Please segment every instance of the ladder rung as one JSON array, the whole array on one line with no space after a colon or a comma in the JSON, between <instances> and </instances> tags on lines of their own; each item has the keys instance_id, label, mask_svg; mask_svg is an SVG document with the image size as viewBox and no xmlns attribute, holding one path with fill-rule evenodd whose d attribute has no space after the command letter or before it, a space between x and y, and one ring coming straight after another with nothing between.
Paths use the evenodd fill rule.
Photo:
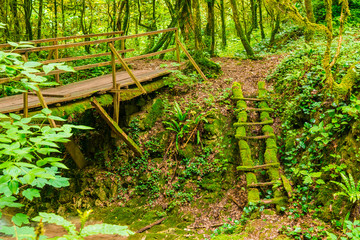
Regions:
<instances>
[{"instance_id":1,"label":"ladder rung","mask_svg":"<svg viewBox=\"0 0 360 240\"><path fill-rule=\"evenodd\" d=\"M253 136L243 136L235 135L235 138L240 139L262 139L275 138L275 137L274 133L273 135L269 135Z\"/></svg>"},{"instance_id":2,"label":"ladder rung","mask_svg":"<svg viewBox=\"0 0 360 240\"><path fill-rule=\"evenodd\" d=\"M265 101L265 99L253 98L244 98L234 97L231 99L236 100L252 101Z\"/></svg>"},{"instance_id":3,"label":"ladder rung","mask_svg":"<svg viewBox=\"0 0 360 240\"><path fill-rule=\"evenodd\" d=\"M249 126L260 125L264 125L273 124L273 120L271 120L273 119L261 122L240 122L234 123L233 127L234 126L236 127L241 126Z\"/></svg>"},{"instance_id":4,"label":"ladder rung","mask_svg":"<svg viewBox=\"0 0 360 240\"><path fill-rule=\"evenodd\" d=\"M244 111L242 110L251 111L257 111L262 112L260 111L267 112L274 112L274 109L270 108L246 108L246 109L244 108L242 109L236 109L235 112Z\"/></svg>"},{"instance_id":5,"label":"ladder rung","mask_svg":"<svg viewBox=\"0 0 360 240\"><path fill-rule=\"evenodd\" d=\"M277 204L283 201L289 199L286 197L277 197L279 198L265 199L261 199L259 202L263 204Z\"/></svg>"},{"instance_id":6,"label":"ladder rung","mask_svg":"<svg viewBox=\"0 0 360 240\"><path fill-rule=\"evenodd\" d=\"M252 171L264 169L267 169L271 167L279 167L280 165L280 163L278 162L276 163L271 163L262 165L252 166L239 166L238 165L237 170L242 171Z\"/></svg>"},{"instance_id":7,"label":"ladder rung","mask_svg":"<svg viewBox=\"0 0 360 240\"><path fill-rule=\"evenodd\" d=\"M260 187L273 185L278 184L282 185L281 184L281 183L280 181L276 181L274 182L270 182L256 183L250 184L246 186L250 188L253 187Z\"/></svg>"}]
</instances>

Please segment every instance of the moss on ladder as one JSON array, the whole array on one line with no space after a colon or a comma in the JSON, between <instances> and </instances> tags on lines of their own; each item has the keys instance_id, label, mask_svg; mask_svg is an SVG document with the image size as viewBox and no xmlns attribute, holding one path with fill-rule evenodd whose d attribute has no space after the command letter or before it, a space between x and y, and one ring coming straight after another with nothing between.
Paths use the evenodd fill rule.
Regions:
<instances>
[{"instance_id":1,"label":"moss on ladder","mask_svg":"<svg viewBox=\"0 0 360 240\"><path fill-rule=\"evenodd\" d=\"M235 136L238 140L240 154L242 162L242 166L238 166L237 169L245 172L248 191L248 202L259 202L265 204L276 204L277 210L286 205L287 201L287 196L291 198L292 192L291 185L284 175L281 175L280 166L277 156L277 152L276 137L274 133L274 129L269 125L274 122L269 113L274 111L272 110L264 99L266 99L267 92L265 88L265 82L261 81L258 84L258 98L244 98L240 83L235 82L232 87L233 95L233 99L237 101L236 104L237 122L233 125L237 127ZM255 140L265 140L266 149L264 153L264 165L255 165L251 157L251 150L246 140L250 139ZM265 186L272 186L274 194L273 199L265 199L261 200L258 187L264 187ZM263 125L262 130L263 135L257 136L246 136L246 126L252 126L254 125ZM269 182L259 183L255 173L258 170L266 170L270 181ZM248 118L247 112L251 112L252 111L256 111L260 112L260 122L247 122ZM247 101L258 101L258 108L248 108L246 102ZM285 191L288 193L286 197Z\"/></svg>"}]
</instances>

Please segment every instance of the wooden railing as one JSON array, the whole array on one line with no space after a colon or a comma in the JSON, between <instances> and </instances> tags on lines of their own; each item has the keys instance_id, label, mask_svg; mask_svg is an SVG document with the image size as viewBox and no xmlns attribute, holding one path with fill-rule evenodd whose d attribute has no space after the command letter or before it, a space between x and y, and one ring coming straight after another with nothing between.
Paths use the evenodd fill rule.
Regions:
<instances>
[{"instance_id":1,"label":"wooden railing","mask_svg":"<svg viewBox=\"0 0 360 240\"><path fill-rule=\"evenodd\" d=\"M207 80L205 76L180 41L177 28L167 29L149 32L126 36L113 37L109 38L81 42L61 44L56 44L60 41L81 38L86 38L104 36L113 36L117 34L122 34L122 31L116 32L76 36L62 37L56 38L35 40L31 42L38 44L39 43L51 42L55 45L45 46L40 46L31 48L15 49L11 51L24 55L25 61L29 60L29 53L43 51L51 51L55 50L58 54L59 49L66 49L103 43L107 43L111 51L109 52L80 56L60 58L55 53L55 59L51 59L42 61L43 64L66 62L76 61L79 60L111 55L111 61L106 61L97 63L78 66L74 67L74 71L84 70L97 67L107 66L112 65L112 74L113 86L112 93L115 94L114 99L120 99L119 95L121 91L116 80L116 64L121 64L122 66L127 72L142 93L145 94L146 92L136 77L132 72L127 64L128 62L140 59L154 56L170 52L175 51L177 61L180 62L180 48L184 51L186 55L204 80ZM134 49L127 49L115 50L115 42L140 37L154 35L168 32L175 32L175 47L155 52L127 58L123 58L120 53L124 53L134 51ZM42 72L34 73L39 76L46 76L55 75L57 81L59 82L59 74L67 72L62 70L54 70L48 73ZM15 77L0 78L0 84L6 83L6 82L19 80L23 77L19 76ZM28 108L27 99L29 94L36 94L24 92L24 115L27 116ZM0 44L0 48L9 47L9 44ZM115 113L119 111L117 105L114 100ZM55 94L47 97L58 97L60 96ZM40 89L38 94L42 96ZM121 44L121 48L123 48L124 44Z\"/></svg>"},{"instance_id":2,"label":"wooden railing","mask_svg":"<svg viewBox=\"0 0 360 240\"><path fill-rule=\"evenodd\" d=\"M78 35L62 37L53 38L43 39L34 40L26 41L27 42L34 44L46 43L53 42L51 43L57 42L69 40L85 38L90 38L104 36L108 36L121 35L125 32L121 31L114 31L116 32L111 32L94 34L82 35ZM10 48L13 46L5 42L5 44L0 44L0 49L10 47Z\"/></svg>"},{"instance_id":3,"label":"wooden railing","mask_svg":"<svg viewBox=\"0 0 360 240\"><path fill-rule=\"evenodd\" d=\"M125 133L118 125L119 119L119 113L121 97L120 95L123 90L119 84L117 84L116 73L116 64L119 62L132 79L138 88L126 91L139 91L139 93L146 94L146 91L126 63L135 60L150 57L175 51L176 59L180 64L180 49L183 50L187 57L204 80L208 80L195 62L179 39L178 28L160 30L132 35L116 37L72 43L58 44L58 42L68 40L80 38L87 38L103 36L114 36L122 33L121 31L116 32L64 37L56 38L35 40L30 42L36 44L52 42L53 45L10 50L5 50L17 53L22 54L25 61L29 61L29 53L43 51L52 51L55 59L48 59L41 62L45 64L76 61L79 60L111 55L111 61L107 61L79 66L74 67L74 70L83 70L98 67L112 65L112 78L113 86L109 93L114 94L113 102L114 110L113 120L95 100L92 100L92 104L106 121L112 129L115 134L123 139L138 156L143 155L140 149ZM125 58L120 54L133 51L135 49L125 49L124 44L124 40L145 36L148 36L168 32L175 32L175 47L151 53ZM107 43L111 51L109 52L93 54L82 56L59 58L57 53L61 49L73 48L92 45L102 43ZM40 103L43 108L47 107L44 97L67 97L66 95L56 94L43 94L40 88L34 92L23 92L23 113L24 117L28 117L28 95L37 95ZM85 159L81 152L79 147L72 141L64 145L79 167L82 168L86 163ZM39 76L44 76L55 75L55 80L59 83L59 74L66 72L62 70L54 70L48 73L42 72L34 73ZM0 85L7 82L19 80L24 77L14 77L0 78ZM115 41L120 41L121 50L116 50L115 45ZM48 119L51 127L57 127L54 120ZM0 48L10 48L11 44L0 44Z\"/></svg>"}]
</instances>

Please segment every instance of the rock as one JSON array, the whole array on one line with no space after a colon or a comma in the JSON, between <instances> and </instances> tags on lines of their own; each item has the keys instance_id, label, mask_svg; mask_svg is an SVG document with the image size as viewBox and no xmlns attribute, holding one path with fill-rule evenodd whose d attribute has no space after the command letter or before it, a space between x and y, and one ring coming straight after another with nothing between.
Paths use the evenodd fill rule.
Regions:
<instances>
[{"instance_id":1,"label":"rock","mask_svg":"<svg viewBox=\"0 0 360 240\"><path fill-rule=\"evenodd\" d=\"M100 187L94 191L95 193L101 201L106 201L108 199L107 196L105 189L105 186L104 185Z\"/></svg>"}]
</instances>

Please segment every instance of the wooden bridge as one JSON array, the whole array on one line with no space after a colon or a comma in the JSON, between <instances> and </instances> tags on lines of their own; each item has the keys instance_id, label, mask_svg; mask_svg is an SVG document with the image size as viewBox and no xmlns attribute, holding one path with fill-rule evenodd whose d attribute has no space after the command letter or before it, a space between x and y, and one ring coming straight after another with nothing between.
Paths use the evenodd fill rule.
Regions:
<instances>
[{"instance_id":1,"label":"wooden bridge","mask_svg":"<svg viewBox=\"0 0 360 240\"><path fill-rule=\"evenodd\" d=\"M34 44L39 45L45 43L50 43L53 45L30 47L32 48L18 48L12 49L13 44L0 44L0 49L5 48L12 52L21 54L25 62L31 60L31 53L43 51L47 52L47 59L40 63L45 64L69 62L106 56L111 56L111 61L107 61L74 67L73 70L77 71L111 65L112 69L111 74L101 76L73 83L66 85L33 91L27 90L21 94L0 98L0 113L21 112L24 117L28 117L30 113L36 111L40 108L54 108L53 114L62 116L61 111L56 111L60 105L75 104L82 105L82 109L86 109L94 107L104 119L113 131L113 133L125 141L134 152L138 156L142 155L140 148L130 139L118 125L119 119L119 115L120 101L129 99L155 90L165 85L157 83L159 79L171 73L171 69L151 70L138 70L132 71L126 63L136 60L163 54L174 51L176 55L176 59L180 64L180 49L182 49L200 75L206 80L205 76L187 51L183 44L179 40L177 27L163 30L124 36L122 31L115 32L44 39L30 41ZM124 53L134 51L134 49L125 49L124 40L134 38L167 33L172 33L174 36L175 47L156 52L132 57L128 58L124 58ZM103 43L107 44L111 52L92 54L81 56L59 58L59 50L64 49L95 45ZM64 145L80 169L86 165L86 161L79 148L73 140ZM113 113L113 117L109 116L96 99L96 95L112 94ZM48 72L39 72L34 74L41 76L49 76L54 75L57 82L61 85L60 74L67 72L59 69ZM25 75L20 75L4 78L0 78L0 84L5 84L23 79ZM76 39L85 39L89 41L59 44L61 42ZM106 36L110 38L94 40L88 40L91 38ZM50 119L49 122L52 127L56 127L56 122ZM122 49L118 50L115 47L118 40ZM117 71L116 64L121 64L121 70ZM128 96L122 99L122 95Z\"/></svg>"}]
</instances>

